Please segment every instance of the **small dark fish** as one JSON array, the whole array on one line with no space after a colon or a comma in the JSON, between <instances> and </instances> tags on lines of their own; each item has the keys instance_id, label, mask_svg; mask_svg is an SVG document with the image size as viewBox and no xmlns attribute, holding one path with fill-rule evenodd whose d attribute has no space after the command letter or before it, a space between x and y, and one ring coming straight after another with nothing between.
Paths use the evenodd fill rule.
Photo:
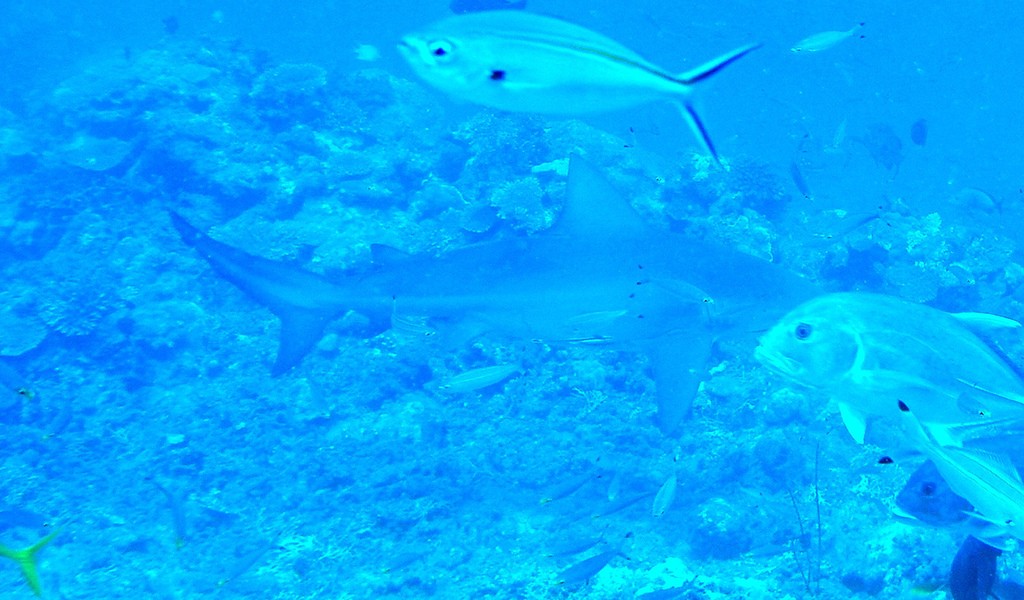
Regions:
<instances>
[{"instance_id":1,"label":"small dark fish","mask_svg":"<svg viewBox=\"0 0 1024 600\"><path fill-rule=\"evenodd\" d=\"M989 598L997 577L997 558L1001 555L1002 551L980 541L972 536L968 536L959 549L951 565L949 582L951 594L954 600L984 600Z\"/></svg>"},{"instance_id":2,"label":"small dark fish","mask_svg":"<svg viewBox=\"0 0 1024 600\"><path fill-rule=\"evenodd\" d=\"M174 35L178 30L180 25L177 17L173 16L169 16L162 19L164 30L168 35Z\"/></svg>"},{"instance_id":3,"label":"small dark fish","mask_svg":"<svg viewBox=\"0 0 1024 600\"><path fill-rule=\"evenodd\" d=\"M672 600L683 597L686 594L694 590L694 586L680 586L678 587L668 588L645 593L636 597L636 600Z\"/></svg>"},{"instance_id":4,"label":"small dark fish","mask_svg":"<svg viewBox=\"0 0 1024 600\"><path fill-rule=\"evenodd\" d=\"M606 551L586 559L566 569L559 574L558 579L558 585L565 585L582 584L596 575L614 558L621 555L624 556L618 549Z\"/></svg>"},{"instance_id":5,"label":"small dark fish","mask_svg":"<svg viewBox=\"0 0 1024 600\"><path fill-rule=\"evenodd\" d=\"M860 138L853 138L864 146L875 163L889 171L897 172L903 159L902 144L899 137L889 125L880 123L868 128L866 135Z\"/></svg>"},{"instance_id":6,"label":"small dark fish","mask_svg":"<svg viewBox=\"0 0 1024 600\"><path fill-rule=\"evenodd\" d=\"M581 553L594 547L604 541L604 535L594 538L572 539L550 546L546 555L556 557L570 556Z\"/></svg>"},{"instance_id":7,"label":"small dark fish","mask_svg":"<svg viewBox=\"0 0 1024 600\"><path fill-rule=\"evenodd\" d=\"M571 495L580 489L586 484L593 480L598 478L599 473L591 471L582 475L559 483L545 496L540 501L541 504L546 504L550 502L564 498Z\"/></svg>"},{"instance_id":8,"label":"small dark fish","mask_svg":"<svg viewBox=\"0 0 1024 600\"><path fill-rule=\"evenodd\" d=\"M808 185L802 174L796 162L791 162L789 166L789 173L796 187L803 197L807 199L810 199L812 195Z\"/></svg>"},{"instance_id":9,"label":"small dark fish","mask_svg":"<svg viewBox=\"0 0 1024 600\"><path fill-rule=\"evenodd\" d=\"M169 509L171 510L173 528L175 535L175 544L179 549L186 543L187 537L187 529L185 513L185 496L176 494L164 486L153 480L149 481L166 497Z\"/></svg>"},{"instance_id":10,"label":"small dark fish","mask_svg":"<svg viewBox=\"0 0 1024 600\"><path fill-rule=\"evenodd\" d=\"M924 463L912 474L907 483L897 496L896 504L902 511L924 523L935 526L947 526L962 523L968 519L967 512L973 511L972 505L954 492L942 477L933 462L929 460Z\"/></svg>"},{"instance_id":11,"label":"small dark fish","mask_svg":"<svg viewBox=\"0 0 1024 600\"><path fill-rule=\"evenodd\" d=\"M284 548L273 542L261 542L257 547L239 556L224 577L217 582L217 587L223 587L247 572L255 565L258 564L269 551Z\"/></svg>"},{"instance_id":12,"label":"small dark fish","mask_svg":"<svg viewBox=\"0 0 1024 600\"><path fill-rule=\"evenodd\" d=\"M47 522L44 516L37 513L17 508L0 511L0 532L6 531L13 528L24 528L34 530L41 530L46 526Z\"/></svg>"},{"instance_id":13,"label":"small dark fish","mask_svg":"<svg viewBox=\"0 0 1024 600\"><path fill-rule=\"evenodd\" d=\"M911 125L910 134L911 141L918 146L923 146L926 144L928 135L928 125L927 120L922 118L917 120Z\"/></svg>"},{"instance_id":14,"label":"small dark fish","mask_svg":"<svg viewBox=\"0 0 1024 600\"><path fill-rule=\"evenodd\" d=\"M494 10L523 10L526 6L526 0L452 0L449 5L450 10L456 14Z\"/></svg>"},{"instance_id":15,"label":"small dark fish","mask_svg":"<svg viewBox=\"0 0 1024 600\"><path fill-rule=\"evenodd\" d=\"M641 501L654 496L656 492L645 492L634 496L628 497L606 505L603 509L593 515L594 519L608 516L626 509Z\"/></svg>"}]
</instances>

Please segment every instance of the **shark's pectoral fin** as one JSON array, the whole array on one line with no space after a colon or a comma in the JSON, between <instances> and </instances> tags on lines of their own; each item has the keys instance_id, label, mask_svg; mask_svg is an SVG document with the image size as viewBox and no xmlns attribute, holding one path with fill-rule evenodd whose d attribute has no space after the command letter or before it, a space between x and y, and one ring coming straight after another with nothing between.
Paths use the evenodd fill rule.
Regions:
<instances>
[{"instance_id":1,"label":"shark's pectoral fin","mask_svg":"<svg viewBox=\"0 0 1024 600\"><path fill-rule=\"evenodd\" d=\"M866 418L864 414L845 402L839 402L838 404L841 416L844 424L851 435L858 444L863 444L865 439L866 427Z\"/></svg>"},{"instance_id":2,"label":"shark's pectoral fin","mask_svg":"<svg viewBox=\"0 0 1024 600\"><path fill-rule=\"evenodd\" d=\"M301 360L323 336L324 329L332 315L311 313L300 309L291 310L281 309L273 311L279 316L281 323L281 330L279 346L276 359L272 369L272 375L277 376L282 374L298 364Z\"/></svg>"},{"instance_id":3,"label":"shark's pectoral fin","mask_svg":"<svg viewBox=\"0 0 1024 600\"><path fill-rule=\"evenodd\" d=\"M656 424L665 435L670 436L678 434L680 425L689 413L700 383L706 374L706 367L712 344L712 335L706 331L690 331L685 334L679 333L671 334L652 341L648 351L656 386L657 411Z\"/></svg>"}]
</instances>

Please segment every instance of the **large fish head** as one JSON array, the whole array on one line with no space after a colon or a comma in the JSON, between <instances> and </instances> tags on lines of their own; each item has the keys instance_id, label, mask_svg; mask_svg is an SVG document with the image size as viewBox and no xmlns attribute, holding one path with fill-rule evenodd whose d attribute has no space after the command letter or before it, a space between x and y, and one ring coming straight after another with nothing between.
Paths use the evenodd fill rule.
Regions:
<instances>
[{"instance_id":1,"label":"large fish head","mask_svg":"<svg viewBox=\"0 0 1024 600\"><path fill-rule=\"evenodd\" d=\"M399 52L418 76L429 84L454 97L483 104L489 88L501 85L505 75L499 59L501 39L487 35L486 31L473 27L477 14L447 18L426 28L403 37L398 46Z\"/></svg>"},{"instance_id":2,"label":"large fish head","mask_svg":"<svg viewBox=\"0 0 1024 600\"><path fill-rule=\"evenodd\" d=\"M823 296L802 304L784 317L760 338L755 355L757 359L770 368L798 383L817 388L828 387L836 384L861 366L863 349L856 325L832 300L832 296Z\"/></svg>"}]
</instances>

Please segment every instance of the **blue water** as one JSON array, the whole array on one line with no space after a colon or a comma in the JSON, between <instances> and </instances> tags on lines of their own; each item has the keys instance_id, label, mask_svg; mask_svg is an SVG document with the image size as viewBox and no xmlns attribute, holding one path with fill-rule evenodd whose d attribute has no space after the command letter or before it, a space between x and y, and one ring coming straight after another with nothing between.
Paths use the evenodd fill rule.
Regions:
<instances>
[{"instance_id":1,"label":"blue water","mask_svg":"<svg viewBox=\"0 0 1024 600\"><path fill-rule=\"evenodd\" d=\"M827 399L790 386L755 362L744 343L719 343L682 433L667 437L655 427L654 386L646 355L622 349L479 337L404 323L404 335L355 312L342 315L295 368L272 377L280 327L277 317L221 277L173 231L166 211L174 210L223 243L329 277L366 267L372 242L434 255L472 244L542 235L557 219L564 187L558 177L529 170L584 149L652 226L727 245L803 275L825 290L875 291L953 311L984 311L1024 320L1021 255L1024 118L1020 118L1024 13L1010 3L801 3L529 2L529 8L602 32L670 71L682 71L749 41L765 45L704 85L696 105L730 171L714 168L670 104L657 103L582 120L504 113L454 101L419 81L393 48L403 34L449 14L446 1L144 3L8 2L0 6L0 369L0 545L23 549L58 530L37 556L43 595L52 598L629 598L674 587L678 598L904 598L913 592L939 598L961 536L948 529L911 527L890 517L892 502L916 464L877 465L884 448L854 445ZM453 394L440 383L470 369L515 359L523 369L494 385ZM862 21L859 34L819 53L791 53L794 43L816 32L847 29ZM0 559L0 597L34 597L14 561ZM1001 579L1020 579L1021 556L1009 551L999 558ZM678 486L672 503L655 496L674 476Z\"/></svg>"}]
</instances>

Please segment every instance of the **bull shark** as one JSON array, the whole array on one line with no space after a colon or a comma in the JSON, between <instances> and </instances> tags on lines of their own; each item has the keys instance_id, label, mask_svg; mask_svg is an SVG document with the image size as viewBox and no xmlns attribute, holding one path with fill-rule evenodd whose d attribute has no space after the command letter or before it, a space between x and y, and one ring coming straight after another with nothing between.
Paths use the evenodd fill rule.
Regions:
<instances>
[{"instance_id":1,"label":"bull shark","mask_svg":"<svg viewBox=\"0 0 1024 600\"><path fill-rule=\"evenodd\" d=\"M577 156L571 157L565 204L556 226L538 235L480 243L449 252L441 257L409 255L387 246L372 246L373 266L336 281L283 263L248 254L210 238L175 213L170 218L186 244L196 249L218 273L277 315L282 323L280 345L272 372L277 376L295 367L322 336L327 323L351 309L383 323L390 317L428 318L432 328L469 327L475 333L554 344L607 344L647 354L656 386L657 426L667 435L677 434L705 372L714 342L724 336L760 332L795 305L815 295L816 287L804 278L774 264L730 248L649 226L603 179L596 168Z\"/></svg>"}]
</instances>

